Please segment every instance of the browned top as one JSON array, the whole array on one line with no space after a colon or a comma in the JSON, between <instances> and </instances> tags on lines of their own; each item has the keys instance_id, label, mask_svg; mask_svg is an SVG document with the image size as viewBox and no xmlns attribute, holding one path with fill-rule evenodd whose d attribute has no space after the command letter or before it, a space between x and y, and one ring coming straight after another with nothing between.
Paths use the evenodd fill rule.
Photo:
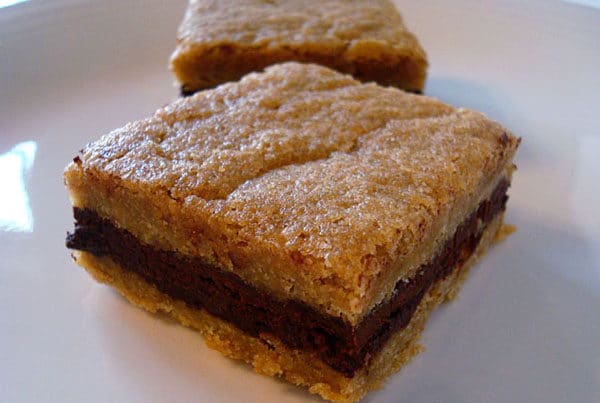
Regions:
<instances>
[{"instance_id":1,"label":"browned top","mask_svg":"<svg viewBox=\"0 0 600 403\"><path fill-rule=\"evenodd\" d=\"M178 34L178 45L172 57L172 66L180 81L185 84L191 84L200 79L198 75L210 73L201 69L207 69L220 46L226 47L232 51L241 49L270 55L278 61L291 60L321 61L329 57L351 63L367 59L383 65L391 60L407 59L412 60L423 70L427 64L425 54L414 35L408 31L394 5L387 0L191 0ZM230 54L230 63L219 64L215 69L240 68ZM421 72L412 86L422 86L425 72ZM317 59L304 59L300 57L308 55L322 55ZM298 59L282 58L291 51ZM328 65L338 64L330 60Z\"/></svg>"},{"instance_id":2,"label":"browned top","mask_svg":"<svg viewBox=\"0 0 600 403\"><path fill-rule=\"evenodd\" d=\"M265 73L248 75L239 83L227 84L175 102L145 120L132 123L85 147L80 164L70 164L66 178L80 175L118 181L119 187L146 194L152 199L169 201L165 209L180 209L224 236L222 245L232 242L252 249L249 259L286 253L297 266L296 271L315 280L314 285L342 290L348 315L359 315L364 309L363 300L399 257L408 256L430 235L443 212L460 201L477 197L475 193L501 173L516 150L518 140L496 123L473 111L452 108L432 98L408 94L396 89L361 83L324 67L288 63L271 67ZM266 263L274 273L294 268L280 268L275 260Z\"/></svg>"},{"instance_id":3,"label":"browned top","mask_svg":"<svg viewBox=\"0 0 600 403\"><path fill-rule=\"evenodd\" d=\"M417 51L418 46L414 36L407 31L400 16L392 3L387 0L271 0L191 0L184 22L180 28L179 38L183 43L208 44L229 43L251 44L257 46L263 46L275 43L311 43L331 46L348 47L350 51L371 42L381 43L396 51L406 52Z\"/></svg>"}]
</instances>

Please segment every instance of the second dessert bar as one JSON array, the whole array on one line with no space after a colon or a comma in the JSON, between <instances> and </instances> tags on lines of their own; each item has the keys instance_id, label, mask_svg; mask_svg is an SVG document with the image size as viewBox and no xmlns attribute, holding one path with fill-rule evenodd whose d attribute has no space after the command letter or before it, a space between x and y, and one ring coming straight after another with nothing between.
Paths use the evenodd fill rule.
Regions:
<instances>
[{"instance_id":1,"label":"second dessert bar","mask_svg":"<svg viewBox=\"0 0 600 403\"><path fill-rule=\"evenodd\" d=\"M263 70L266 66L287 61L309 62L316 63L350 74L362 81L374 81L384 85L396 86L414 92L422 92L425 81L427 62L425 54L415 36L408 31L394 5L388 0L281 0L275 1L253 0L191 0L178 33L177 46L171 58L171 65L184 94L190 94L199 90L213 87L224 82L237 80L247 73Z\"/></svg>"}]
</instances>

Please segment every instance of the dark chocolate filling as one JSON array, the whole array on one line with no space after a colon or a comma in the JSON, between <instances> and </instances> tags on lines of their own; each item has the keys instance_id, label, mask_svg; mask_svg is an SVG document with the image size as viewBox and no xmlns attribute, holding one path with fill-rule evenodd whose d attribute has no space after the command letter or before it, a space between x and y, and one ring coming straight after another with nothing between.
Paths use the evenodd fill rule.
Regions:
<instances>
[{"instance_id":1,"label":"dark chocolate filling","mask_svg":"<svg viewBox=\"0 0 600 403\"><path fill-rule=\"evenodd\" d=\"M429 287L462 265L478 245L485 225L504 209L508 198L506 193L509 183L503 180L497 186L488 200L484 201L457 229L452 239L448 240L437 256L421 268L416 276L408 282L400 281L396 284L393 296L372 309L356 327L341 318L323 313L298 300L279 300L264 291L252 287L235 274L225 271L198 258L185 256L176 252L159 250L142 243L128 231L117 227L91 210L74 208L75 231L67 236L67 248L82 250L99 256L108 255L125 270L135 272L164 293L193 307L202 308L254 336L264 332L271 333L291 348L314 350L324 362L347 377L353 377L396 331L407 326L416 308Z\"/></svg>"},{"instance_id":2,"label":"dark chocolate filling","mask_svg":"<svg viewBox=\"0 0 600 403\"><path fill-rule=\"evenodd\" d=\"M183 85L181 86L180 87L180 95L183 97L187 97L192 95L196 93L197 92L202 91L202 89L196 90L188 89L190 88L184 85Z\"/></svg>"},{"instance_id":3,"label":"dark chocolate filling","mask_svg":"<svg viewBox=\"0 0 600 403\"><path fill-rule=\"evenodd\" d=\"M190 89L188 86L182 85L180 87L180 95L183 97L188 97L195 94L195 93L203 90L210 89L210 87L196 90ZM404 90L404 91L418 95L423 95L423 91L421 90ZM369 81L368 79L367 82Z\"/></svg>"}]
</instances>

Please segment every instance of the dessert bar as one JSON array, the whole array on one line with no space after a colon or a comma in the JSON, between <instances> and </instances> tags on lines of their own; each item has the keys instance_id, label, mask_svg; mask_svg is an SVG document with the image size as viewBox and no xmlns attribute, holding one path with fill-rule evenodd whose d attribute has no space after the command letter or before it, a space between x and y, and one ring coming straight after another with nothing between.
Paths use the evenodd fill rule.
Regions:
<instances>
[{"instance_id":1,"label":"dessert bar","mask_svg":"<svg viewBox=\"0 0 600 403\"><path fill-rule=\"evenodd\" d=\"M427 64L425 53L413 34L408 31L394 5L389 0L287 0L275 1L253 0L191 0L178 33L177 46L171 58L171 67L180 85L183 94L189 94L230 81L236 81L249 72L263 70L266 66L287 61L309 62L321 64L345 73L351 74L361 81L373 81L415 92L422 92L424 86Z\"/></svg>"},{"instance_id":2,"label":"dessert bar","mask_svg":"<svg viewBox=\"0 0 600 403\"><path fill-rule=\"evenodd\" d=\"M153 116L127 125L86 146L65 170L65 180L74 209L76 229L66 239L76 261L100 281L112 285L132 302L152 312L165 311L185 325L200 330L209 346L228 356L248 362L260 373L278 376L333 401L356 401L380 384L419 350L418 339L431 309L454 296L473 262L487 249L501 227L519 139L480 113L451 107L435 99L361 81L322 66L288 62L177 101L157 111Z\"/></svg>"}]
</instances>

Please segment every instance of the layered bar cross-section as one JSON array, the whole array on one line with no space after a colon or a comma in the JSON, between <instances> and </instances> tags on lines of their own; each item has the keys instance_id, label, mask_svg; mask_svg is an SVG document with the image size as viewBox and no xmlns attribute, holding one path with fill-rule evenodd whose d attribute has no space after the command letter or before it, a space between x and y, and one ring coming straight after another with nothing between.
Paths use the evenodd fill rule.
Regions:
<instances>
[{"instance_id":1,"label":"layered bar cross-section","mask_svg":"<svg viewBox=\"0 0 600 403\"><path fill-rule=\"evenodd\" d=\"M203 333L209 346L252 365L259 373L280 376L332 401L355 401L377 386L418 351L418 337L432 308L455 295L470 266L493 240L501 225L514 165L511 161L520 141L501 126L476 112L452 107L434 99L362 82L324 67L293 62L269 67L264 73L252 73L237 81L181 99L157 111L153 116L127 125L88 145L65 170L65 179L75 211L75 230L67 237L67 246L75 250L73 257L98 280L112 285L135 304L151 311L163 311Z\"/></svg>"}]
</instances>

